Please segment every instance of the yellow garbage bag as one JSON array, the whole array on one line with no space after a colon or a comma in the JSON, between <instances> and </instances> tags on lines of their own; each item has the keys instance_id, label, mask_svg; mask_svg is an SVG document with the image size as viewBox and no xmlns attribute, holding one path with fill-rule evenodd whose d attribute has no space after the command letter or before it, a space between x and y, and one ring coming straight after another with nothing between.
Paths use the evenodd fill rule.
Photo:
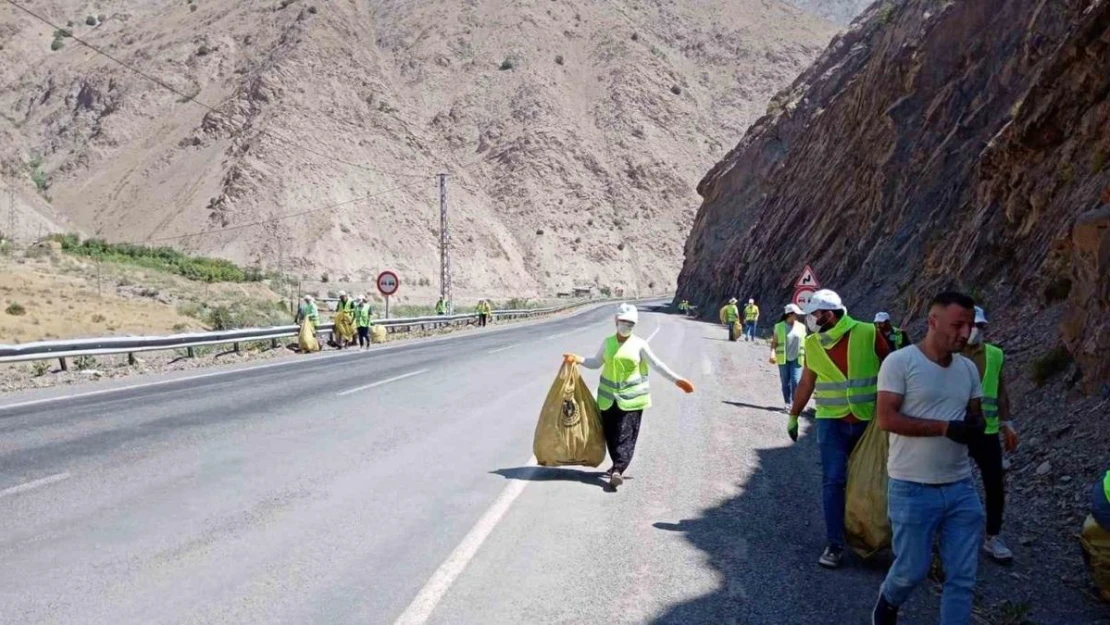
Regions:
<instances>
[{"instance_id":1,"label":"yellow garbage bag","mask_svg":"<svg viewBox=\"0 0 1110 625\"><path fill-rule=\"evenodd\" d=\"M353 343L356 332L353 317L346 311L341 310L334 315L334 334L337 343L345 344L349 344Z\"/></svg>"},{"instance_id":2,"label":"yellow garbage bag","mask_svg":"<svg viewBox=\"0 0 1110 625\"><path fill-rule=\"evenodd\" d=\"M888 478L887 461L889 444L887 432L879 428L877 419L873 419L867 426L864 434L849 457L846 491L845 531L847 544L862 558L867 558L891 545L892 531L888 516L887 493Z\"/></svg>"},{"instance_id":3,"label":"yellow garbage bag","mask_svg":"<svg viewBox=\"0 0 1110 625\"><path fill-rule=\"evenodd\" d=\"M1082 529L1080 541L1084 551L1084 558L1090 568L1095 585L1099 588L1103 601L1110 601L1110 532L1100 526L1092 516L1088 515Z\"/></svg>"},{"instance_id":4,"label":"yellow garbage bag","mask_svg":"<svg viewBox=\"0 0 1110 625\"><path fill-rule=\"evenodd\" d=\"M377 344L387 342L387 329L383 326L375 325L370 327L370 336L372 343Z\"/></svg>"},{"instance_id":5,"label":"yellow garbage bag","mask_svg":"<svg viewBox=\"0 0 1110 625\"><path fill-rule=\"evenodd\" d=\"M315 325L311 320L306 318L301 323L298 342L301 353L308 353L315 352L320 350L320 346L315 334Z\"/></svg>"},{"instance_id":6,"label":"yellow garbage bag","mask_svg":"<svg viewBox=\"0 0 1110 625\"><path fill-rule=\"evenodd\" d=\"M544 402L535 431L533 449L538 463L542 466L579 465L595 467L604 462L606 455L606 445L600 417L595 399L582 379L577 365L564 363Z\"/></svg>"}]
</instances>

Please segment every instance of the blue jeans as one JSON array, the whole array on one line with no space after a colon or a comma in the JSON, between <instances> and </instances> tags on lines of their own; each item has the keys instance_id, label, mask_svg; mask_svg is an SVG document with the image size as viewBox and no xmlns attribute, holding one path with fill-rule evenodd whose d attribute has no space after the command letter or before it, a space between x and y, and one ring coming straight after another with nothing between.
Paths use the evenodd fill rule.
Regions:
<instances>
[{"instance_id":1,"label":"blue jeans","mask_svg":"<svg viewBox=\"0 0 1110 625\"><path fill-rule=\"evenodd\" d=\"M757 322L755 321L745 321L744 326L744 333L745 337L749 340L754 340Z\"/></svg>"},{"instance_id":2,"label":"blue jeans","mask_svg":"<svg viewBox=\"0 0 1110 625\"><path fill-rule=\"evenodd\" d=\"M802 369L798 361L788 361L782 365L778 365L780 376L781 388L783 395L785 404L792 404L795 392L800 381Z\"/></svg>"},{"instance_id":3,"label":"blue jeans","mask_svg":"<svg viewBox=\"0 0 1110 625\"><path fill-rule=\"evenodd\" d=\"M890 605L899 606L907 601L915 587L925 580L930 568L934 542L939 532L940 554L945 576L941 601L940 625L965 625L970 622L978 564L978 553L983 537L984 510L971 478L944 485L928 485L891 478L888 487L888 511L892 526L895 559L880 590Z\"/></svg>"},{"instance_id":4,"label":"blue jeans","mask_svg":"<svg viewBox=\"0 0 1110 625\"><path fill-rule=\"evenodd\" d=\"M846 502L845 491L849 456L864 433L868 423L864 422L849 423L843 419L819 419L816 422L823 474L823 502L827 541L829 545L843 547L845 543L844 530L844 522Z\"/></svg>"},{"instance_id":5,"label":"blue jeans","mask_svg":"<svg viewBox=\"0 0 1110 625\"><path fill-rule=\"evenodd\" d=\"M1092 492L1091 514L1097 523L1105 530L1110 531L1110 504L1104 490L1103 482L1101 479L1094 484Z\"/></svg>"}]
</instances>

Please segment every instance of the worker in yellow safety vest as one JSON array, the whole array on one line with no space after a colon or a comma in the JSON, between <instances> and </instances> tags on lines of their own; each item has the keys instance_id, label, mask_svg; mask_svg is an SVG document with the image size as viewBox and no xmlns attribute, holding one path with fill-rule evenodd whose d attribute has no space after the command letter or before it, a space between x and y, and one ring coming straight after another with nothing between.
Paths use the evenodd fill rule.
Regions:
<instances>
[{"instance_id":1,"label":"worker in yellow safety vest","mask_svg":"<svg viewBox=\"0 0 1110 625\"><path fill-rule=\"evenodd\" d=\"M890 320L890 315L886 312L880 312L875 315L874 322L877 328L887 341L892 350L897 350L912 344L912 341L907 333L902 328L894 327Z\"/></svg>"},{"instance_id":2,"label":"worker in yellow safety vest","mask_svg":"<svg viewBox=\"0 0 1110 625\"><path fill-rule=\"evenodd\" d=\"M1011 418L1010 403L1003 376L1004 352L997 346L983 340L989 322L983 308L975 306L975 325L962 354L976 363L982 383L982 406L986 424L985 436L977 437L971 440L968 445L969 454L978 466L983 479L986 503L986 532L983 549L995 561L1007 563L1013 560L1013 554L1000 536L1003 519L1005 493L1003 463L1003 447L1007 452L1016 450L1018 439L1015 425Z\"/></svg>"},{"instance_id":3,"label":"worker in yellow safety vest","mask_svg":"<svg viewBox=\"0 0 1110 625\"><path fill-rule=\"evenodd\" d=\"M447 301L442 296L437 302L435 306L435 311L437 315L447 315L448 306Z\"/></svg>"},{"instance_id":4,"label":"worker in yellow safety vest","mask_svg":"<svg viewBox=\"0 0 1110 625\"><path fill-rule=\"evenodd\" d=\"M371 323L372 309L367 296L364 294L359 296L357 304L354 313L354 319L358 335L358 344L361 349L369 349L371 344L369 332Z\"/></svg>"},{"instance_id":5,"label":"worker in yellow safety vest","mask_svg":"<svg viewBox=\"0 0 1110 625\"><path fill-rule=\"evenodd\" d=\"M728 329L728 335L729 341L736 341L739 337L739 326L740 313L737 304L738 300L734 297L729 299L728 303L720 310L719 315L721 323L726 325Z\"/></svg>"},{"instance_id":6,"label":"worker in yellow safety vest","mask_svg":"<svg viewBox=\"0 0 1110 625\"><path fill-rule=\"evenodd\" d=\"M823 289L814 293L804 308L807 328L812 332L805 340L805 367L795 395L788 422L788 435L796 442L798 435L798 418L812 396L816 398L816 423L823 475L823 503L827 545L817 562L822 566L835 569L841 563L845 541L844 525L848 458L874 416L878 390L878 375L881 362L890 352L888 344L871 323L859 322L848 315L839 295L831 290Z\"/></svg>"},{"instance_id":7,"label":"worker in yellow safety vest","mask_svg":"<svg viewBox=\"0 0 1110 625\"><path fill-rule=\"evenodd\" d=\"M754 341L760 312L759 307L755 304L755 300L750 298L744 309L744 332L746 341Z\"/></svg>"},{"instance_id":8,"label":"worker in yellow safety vest","mask_svg":"<svg viewBox=\"0 0 1110 625\"><path fill-rule=\"evenodd\" d=\"M643 411L651 406L649 371L653 369L687 393L692 393L695 389L689 381L675 373L655 356L647 341L633 335L634 328L638 321L638 311L633 304L620 304L615 317L616 333L605 340L594 357L587 359L572 353L564 353L564 362L571 364L576 363L590 369L602 369L597 395L608 451L614 465L607 471L610 488L615 489L623 483L623 475L631 462L638 437Z\"/></svg>"},{"instance_id":9,"label":"worker in yellow safety vest","mask_svg":"<svg viewBox=\"0 0 1110 625\"><path fill-rule=\"evenodd\" d=\"M295 321L298 325L306 320L310 321L314 326L318 324L319 315L318 308L312 295L304 295L303 300L298 309Z\"/></svg>"},{"instance_id":10,"label":"worker in yellow safety vest","mask_svg":"<svg viewBox=\"0 0 1110 625\"><path fill-rule=\"evenodd\" d=\"M1100 527L1110 533L1110 471L1107 471L1100 481L1096 482L1092 490L1092 509L1091 514Z\"/></svg>"},{"instance_id":11,"label":"worker in yellow safety vest","mask_svg":"<svg viewBox=\"0 0 1110 625\"><path fill-rule=\"evenodd\" d=\"M346 291L340 291L336 308L337 313L342 311L347 313L353 315L356 306L354 301L350 299Z\"/></svg>"},{"instance_id":12,"label":"worker in yellow safety vest","mask_svg":"<svg viewBox=\"0 0 1110 625\"><path fill-rule=\"evenodd\" d=\"M805 326L799 319L802 311L794 304L788 304L785 309L780 321L775 324L771 342L771 354L769 362L778 366L783 397L786 411L791 409L796 389L801 377L805 351L804 342L807 334Z\"/></svg>"},{"instance_id":13,"label":"worker in yellow safety vest","mask_svg":"<svg viewBox=\"0 0 1110 625\"><path fill-rule=\"evenodd\" d=\"M476 311L479 317L479 327L485 327L490 319L492 314L492 306L488 300L480 300L476 308Z\"/></svg>"}]
</instances>

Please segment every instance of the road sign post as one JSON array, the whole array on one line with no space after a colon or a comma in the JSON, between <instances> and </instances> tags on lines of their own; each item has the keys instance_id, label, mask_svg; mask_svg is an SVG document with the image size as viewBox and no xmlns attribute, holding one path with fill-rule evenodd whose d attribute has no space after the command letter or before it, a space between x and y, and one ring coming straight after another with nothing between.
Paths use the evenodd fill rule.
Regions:
<instances>
[{"instance_id":1,"label":"road sign post","mask_svg":"<svg viewBox=\"0 0 1110 625\"><path fill-rule=\"evenodd\" d=\"M795 288L792 300L795 305L804 310L810 299L816 290L810 287Z\"/></svg>"},{"instance_id":2,"label":"road sign post","mask_svg":"<svg viewBox=\"0 0 1110 625\"><path fill-rule=\"evenodd\" d=\"M807 264L795 284L795 288L792 301L795 305L804 310L813 294L820 288L820 284L811 266Z\"/></svg>"},{"instance_id":3,"label":"road sign post","mask_svg":"<svg viewBox=\"0 0 1110 625\"><path fill-rule=\"evenodd\" d=\"M389 319L389 309L390 297L398 291L400 282L398 276L393 271L383 271L378 276L376 281L378 290L383 296L385 300L385 318Z\"/></svg>"}]
</instances>

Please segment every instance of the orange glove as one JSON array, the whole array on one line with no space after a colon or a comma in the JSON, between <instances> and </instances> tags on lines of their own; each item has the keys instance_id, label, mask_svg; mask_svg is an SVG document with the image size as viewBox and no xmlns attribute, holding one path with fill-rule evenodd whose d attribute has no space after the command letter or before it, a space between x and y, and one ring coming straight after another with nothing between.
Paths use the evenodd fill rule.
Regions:
<instances>
[{"instance_id":1,"label":"orange glove","mask_svg":"<svg viewBox=\"0 0 1110 625\"><path fill-rule=\"evenodd\" d=\"M694 392L694 388L691 382L685 379L680 379L676 381L676 385L686 393L688 394Z\"/></svg>"},{"instance_id":2,"label":"orange glove","mask_svg":"<svg viewBox=\"0 0 1110 625\"><path fill-rule=\"evenodd\" d=\"M1004 448L1007 452L1011 452L1015 451L1018 445L1018 436L1015 429L1011 425L1004 421L1000 429L1003 436Z\"/></svg>"},{"instance_id":3,"label":"orange glove","mask_svg":"<svg viewBox=\"0 0 1110 625\"><path fill-rule=\"evenodd\" d=\"M571 353L563 353L563 359L565 364L580 364L585 361L581 356Z\"/></svg>"},{"instance_id":4,"label":"orange glove","mask_svg":"<svg viewBox=\"0 0 1110 625\"><path fill-rule=\"evenodd\" d=\"M769 359L769 364L775 365L777 364L777 360L775 356L773 354Z\"/></svg>"}]
</instances>

